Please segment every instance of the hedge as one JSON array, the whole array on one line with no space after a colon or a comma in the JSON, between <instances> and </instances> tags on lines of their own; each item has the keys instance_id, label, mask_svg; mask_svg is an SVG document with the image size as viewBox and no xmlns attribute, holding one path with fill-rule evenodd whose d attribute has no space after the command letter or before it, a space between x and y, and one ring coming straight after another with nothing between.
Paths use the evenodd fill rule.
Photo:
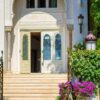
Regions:
<instances>
[{"instance_id":1,"label":"hedge","mask_svg":"<svg viewBox=\"0 0 100 100\"><path fill-rule=\"evenodd\" d=\"M77 51L72 51L70 54L70 63L72 71L73 74L81 80L87 81L91 81L95 83L97 85L99 85L100 81L100 50L96 50L92 51L91 49L91 51L87 50L79 50Z\"/></svg>"}]
</instances>

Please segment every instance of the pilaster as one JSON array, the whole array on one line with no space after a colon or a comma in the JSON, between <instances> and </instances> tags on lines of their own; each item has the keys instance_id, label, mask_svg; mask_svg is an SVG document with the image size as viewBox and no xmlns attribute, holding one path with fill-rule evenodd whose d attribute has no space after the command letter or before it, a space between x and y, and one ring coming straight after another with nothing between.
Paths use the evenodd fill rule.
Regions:
<instances>
[{"instance_id":1,"label":"pilaster","mask_svg":"<svg viewBox=\"0 0 100 100\"><path fill-rule=\"evenodd\" d=\"M12 27L8 26L10 27L5 27L5 30L8 35L8 57L7 55L8 59L8 65L7 72L10 73L11 71L11 33Z\"/></svg>"}]
</instances>

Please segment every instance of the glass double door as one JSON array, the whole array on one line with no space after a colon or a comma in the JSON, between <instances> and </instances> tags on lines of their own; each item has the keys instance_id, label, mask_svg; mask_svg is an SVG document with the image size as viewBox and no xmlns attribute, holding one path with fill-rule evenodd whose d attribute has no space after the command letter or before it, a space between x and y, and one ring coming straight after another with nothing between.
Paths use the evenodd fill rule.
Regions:
<instances>
[{"instance_id":1,"label":"glass double door","mask_svg":"<svg viewBox=\"0 0 100 100\"><path fill-rule=\"evenodd\" d=\"M62 57L61 48L61 38L60 33L59 35L57 31L42 31L44 32L40 32L40 40L36 32L34 32L31 34L28 32L22 32L21 35L21 61L20 59L21 63L21 73L29 73L33 72L50 73L55 73L59 70L61 70L56 67L60 65L61 65L61 55ZM32 41L32 37L33 35L34 39ZM37 43L34 42L38 41L37 42Z\"/></svg>"}]
</instances>

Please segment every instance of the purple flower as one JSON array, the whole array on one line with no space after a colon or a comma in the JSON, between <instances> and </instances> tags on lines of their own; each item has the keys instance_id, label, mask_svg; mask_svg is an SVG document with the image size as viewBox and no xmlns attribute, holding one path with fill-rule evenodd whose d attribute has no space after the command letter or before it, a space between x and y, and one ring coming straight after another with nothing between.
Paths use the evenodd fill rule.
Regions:
<instances>
[{"instance_id":1,"label":"purple flower","mask_svg":"<svg viewBox=\"0 0 100 100\"><path fill-rule=\"evenodd\" d=\"M71 82L60 83L59 86L59 95L61 96L62 100L71 93L74 92L77 97L77 95L84 96L90 96L94 93L95 87L94 83L92 82L84 81L80 82L78 81L72 84L71 83Z\"/></svg>"},{"instance_id":2,"label":"purple flower","mask_svg":"<svg viewBox=\"0 0 100 100\"><path fill-rule=\"evenodd\" d=\"M73 88L75 93L78 95L86 96L90 96L94 93L95 87L94 83L92 82L83 81L81 82L77 82L73 84Z\"/></svg>"},{"instance_id":3,"label":"purple flower","mask_svg":"<svg viewBox=\"0 0 100 100\"><path fill-rule=\"evenodd\" d=\"M60 83L59 86L59 95L61 96L62 100L72 92L72 87L70 83L71 82L67 82L63 83Z\"/></svg>"}]
</instances>

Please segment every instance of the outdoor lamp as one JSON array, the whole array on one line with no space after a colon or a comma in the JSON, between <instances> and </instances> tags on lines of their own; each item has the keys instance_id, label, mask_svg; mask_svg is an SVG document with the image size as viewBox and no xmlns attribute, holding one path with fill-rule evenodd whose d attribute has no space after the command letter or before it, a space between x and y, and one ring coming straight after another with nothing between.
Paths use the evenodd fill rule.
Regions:
<instances>
[{"instance_id":1,"label":"outdoor lamp","mask_svg":"<svg viewBox=\"0 0 100 100\"><path fill-rule=\"evenodd\" d=\"M80 33L82 33L82 28L84 16L81 14L78 16L78 22L80 26Z\"/></svg>"},{"instance_id":2,"label":"outdoor lamp","mask_svg":"<svg viewBox=\"0 0 100 100\"><path fill-rule=\"evenodd\" d=\"M90 33L85 37L86 47L87 50L95 50L96 48L96 38L93 34L92 32L88 32Z\"/></svg>"}]
</instances>

